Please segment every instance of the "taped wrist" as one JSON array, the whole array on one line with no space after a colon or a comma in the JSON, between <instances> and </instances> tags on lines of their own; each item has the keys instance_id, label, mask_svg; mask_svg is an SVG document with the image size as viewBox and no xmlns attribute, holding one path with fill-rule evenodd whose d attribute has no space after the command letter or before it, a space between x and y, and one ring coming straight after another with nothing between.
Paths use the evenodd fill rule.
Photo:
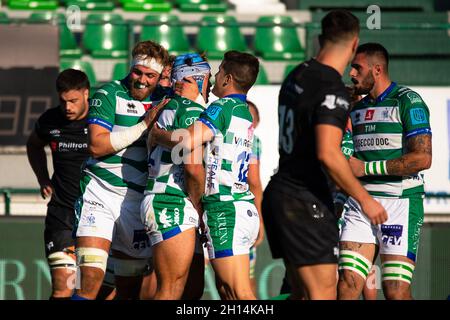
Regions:
<instances>
[{"instance_id":1,"label":"taped wrist","mask_svg":"<svg viewBox=\"0 0 450 320\"><path fill-rule=\"evenodd\" d=\"M127 147L141 137L141 136L147 128L146 122L142 121L139 123L124 130L119 131L110 133L110 142L112 147L115 152L117 152Z\"/></svg>"},{"instance_id":2,"label":"taped wrist","mask_svg":"<svg viewBox=\"0 0 450 320\"><path fill-rule=\"evenodd\" d=\"M364 171L365 175L388 175L387 168L387 160L381 160L383 161L378 161L364 162Z\"/></svg>"}]
</instances>

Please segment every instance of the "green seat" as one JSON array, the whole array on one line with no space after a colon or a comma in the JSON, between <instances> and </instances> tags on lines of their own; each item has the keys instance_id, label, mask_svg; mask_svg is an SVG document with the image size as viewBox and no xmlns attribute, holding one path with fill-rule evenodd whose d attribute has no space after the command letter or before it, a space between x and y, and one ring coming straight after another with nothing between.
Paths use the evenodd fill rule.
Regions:
<instances>
[{"instance_id":1,"label":"green seat","mask_svg":"<svg viewBox=\"0 0 450 320\"><path fill-rule=\"evenodd\" d=\"M95 58L126 58L128 55L128 49L129 29L127 25L119 14L89 14L87 17L85 30L82 36L82 43L85 50Z\"/></svg>"},{"instance_id":2,"label":"green seat","mask_svg":"<svg viewBox=\"0 0 450 320\"><path fill-rule=\"evenodd\" d=\"M73 5L78 7L83 11L87 10L94 11L112 11L115 7L115 5L113 1L107 0L67 0L66 2L66 6L71 6Z\"/></svg>"},{"instance_id":3,"label":"green seat","mask_svg":"<svg viewBox=\"0 0 450 320\"><path fill-rule=\"evenodd\" d=\"M112 80L120 80L126 77L130 70L129 64L126 62L119 62L114 65L113 70L112 76Z\"/></svg>"},{"instance_id":4,"label":"green seat","mask_svg":"<svg viewBox=\"0 0 450 320\"><path fill-rule=\"evenodd\" d=\"M0 24L8 24L9 22L9 18L6 12L0 11Z\"/></svg>"},{"instance_id":5,"label":"green seat","mask_svg":"<svg viewBox=\"0 0 450 320\"><path fill-rule=\"evenodd\" d=\"M124 11L129 11L150 12L169 12L172 8L172 4L163 0L119 0L122 6Z\"/></svg>"},{"instance_id":6,"label":"green seat","mask_svg":"<svg viewBox=\"0 0 450 320\"><path fill-rule=\"evenodd\" d=\"M299 9L312 11L319 10L345 9L352 10L366 11L369 6L375 4L379 6L383 13L387 11L434 11L434 0L379 0L375 2L371 0L301 0L299 3Z\"/></svg>"},{"instance_id":7,"label":"green seat","mask_svg":"<svg viewBox=\"0 0 450 320\"><path fill-rule=\"evenodd\" d=\"M52 12L34 12L29 16L28 21L34 23L45 22L49 22L53 21L59 24L59 34L60 58L80 58L82 54L81 50L78 46L74 36L67 26L64 14L60 13Z\"/></svg>"},{"instance_id":8,"label":"green seat","mask_svg":"<svg viewBox=\"0 0 450 320\"><path fill-rule=\"evenodd\" d=\"M172 54L176 55L190 51L190 46L187 38L180 23L178 16L174 15L168 15L164 14L162 15L148 15L144 18L144 22L150 23L142 25L142 30L140 36L140 41L148 40L152 40L162 45Z\"/></svg>"},{"instance_id":9,"label":"green seat","mask_svg":"<svg viewBox=\"0 0 450 320\"><path fill-rule=\"evenodd\" d=\"M60 71L71 68L85 72L89 80L91 87L95 86L97 82L94 70L90 62L84 61L78 59L74 60L67 60L65 59L60 61Z\"/></svg>"},{"instance_id":10,"label":"green seat","mask_svg":"<svg viewBox=\"0 0 450 320\"><path fill-rule=\"evenodd\" d=\"M8 2L8 6L10 9L19 10L56 10L58 7L58 1L56 0L9 0Z\"/></svg>"},{"instance_id":11,"label":"green seat","mask_svg":"<svg viewBox=\"0 0 450 320\"><path fill-rule=\"evenodd\" d=\"M180 11L185 12L224 12L228 9L228 5L224 2L220 0L177 0L175 1Z\"/></svg>"},{"instance_id":12,"label":"green seat","mask_svg":"<svg viewBox=\"0 0 450 320\"><path fill-rule=\"evenodd\" d=\"M208 59L222 59L225 52L231 50L246 51L247 47L244 39L239 29L239 26L235 17L219 15L217 16L204 16L202 19L202 24L197 35L197 49L201 52L206 52Z\"/></svg>"},{"instance_id":13,"label":"green seat","mask_svg":"<svg viewBox=\"0 0 450 320\"><path fill-rule=\"evenodd\" d=\"M265 69L261 63L259 66L259 71L258 76L256 80L255 85L265 85L270 84L269 80L268 79L267 74L265 70Z\"/></svg>"},{"instance_id":14,"label":"green seat","mask_svg":"<svg viewBox=\"0 0 450 320\"><path fill-rule=\"evenodd\" d=\"M266 60L290 60L303 61L304 57L304 51L301 45L298 37L296 28L291 17L287 16L263 16L258 19L259 26L257 26L255 34L255 52Z\"/></svg>"}]
</instances>

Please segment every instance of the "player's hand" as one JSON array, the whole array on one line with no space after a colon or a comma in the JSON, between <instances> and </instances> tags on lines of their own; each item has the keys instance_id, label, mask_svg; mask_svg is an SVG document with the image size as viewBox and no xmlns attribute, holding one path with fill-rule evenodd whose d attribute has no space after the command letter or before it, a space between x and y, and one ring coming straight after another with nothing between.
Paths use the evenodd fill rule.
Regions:
<instances>
[{"instance_id":1,"label":"player's hand","mask_svg":"<svg viewBox=\"0 0 450 320\"><path fill-rule=\"evenodd\" d=\"M153 107L147 111L145 117L143 121L145 121L147 125L148 128L151 128L156 121L160 113L164 107L170 100L171 99L165 98L157 105Z\"/></svg>"},{"instance_id":2,"label":"player's hand","mask_svg":"<svg viewBox=\"0 0 450 320\"><path fill-rule=\"evenodd\" d=\"M42 184L40 188L40 192L43 199L50 198L52 196L53 192L53 187L50 182L48 183Z\"/></svg>"},{"instance_id":3,"label":"player's hand","mask_svg":"<svg viewBox=\"0 0 450 320\"><path fill-rule=\"evenodd\" d=\"M175 85L175 89L174 92L178 95L186 98L190 100L195 101L197 98L199 94L199 90L196 82L194 78L192 77L186 77L181 81L176 81Z\"/></svg>"},{"instance_id":4,"label":"player's hand","mask_svg":"<svg viewBox=\"0 0 450 320\"><path fill-rule=\"evenodd\" d=\"M361 206L364 213L369 219L372 224L375 225L379 225L385 222L388 218L387 212L381 204L373 198L369 196L369 198L361 203Z\"/></svg>"},{"instance_id":5,"label":"player's hand","mask_svg":"<svg viewBox=\"0 0 450 320\"><path fill-rule=\"evenodd\" d=\"M364 162L354 157L350 157L349 160L349 164L352 170L353 174L357 177L361 177L365 175L364 170Z\"/></svg>"}]
</instances>

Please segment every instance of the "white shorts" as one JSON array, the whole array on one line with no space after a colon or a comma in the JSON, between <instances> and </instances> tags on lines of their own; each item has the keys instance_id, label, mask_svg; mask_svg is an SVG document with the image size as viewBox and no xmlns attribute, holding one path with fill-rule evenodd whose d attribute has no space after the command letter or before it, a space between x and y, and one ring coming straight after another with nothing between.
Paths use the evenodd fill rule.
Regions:
<instances>
[{"instance_id":1,"label":"white shorts","mask_svg":"<svg viewBox=\"0 0 450 320\"><path fill-rule=\"evenodd\" d=\"M229 201L225 202L217 202L216 204L205 206L204 221L207 226L208 248L209 259L212 259L237 255L249 254L251 248L255 242L258 235L260 222L257 209L252 202L246 201Z\"/></svg>"},{"instance_id":2,"label":"white shorts","mask_svg":"<svg viewBox=\"0 0 450 320\"><path fill-rule=\"evenodd\" d=\"M186 230L193 228L198 228L199 224L199 216L196 210L190 200L182 197L163 194L146 194L143 200L140 209L142 221L150 237L152 247L158 243L171 238Z\"/></svg>"},{"instance_id":3,"label":"white shorts","mask_svg":"<svg viewBox=\"0 0 450 320\"><path fill-rule=\"evenodd\" d=\"M141 221L140 214L140 204L144 195L129 189L125 197L106 189L94 179L90 179L79 202L81 204L76 210L79 217L78 227L76 233L76 237L99 237L111 241L111 249L119 251L133 258L148 258L152 256L149 238Z\"/></svg>"},{"instance_id":4,"label":"white shorts","mask_svg":"<svg viewBox=\"0 0 450 320\"><path fill-rule=\"evenodd\" d=\"M414 261L416 260L417 251L419 240L421 227L423 223L423 200L419 198L375 198L385 209L388 215L388 219L383 225L372 225L366 215L362 213L361 207L357 201L350 196L345 205L345 210L343 215L342 230L340 241L346 241L362 243L372 243L380 246L380 254L388 254L405 256Z\"/></svg>"}]
</instances>

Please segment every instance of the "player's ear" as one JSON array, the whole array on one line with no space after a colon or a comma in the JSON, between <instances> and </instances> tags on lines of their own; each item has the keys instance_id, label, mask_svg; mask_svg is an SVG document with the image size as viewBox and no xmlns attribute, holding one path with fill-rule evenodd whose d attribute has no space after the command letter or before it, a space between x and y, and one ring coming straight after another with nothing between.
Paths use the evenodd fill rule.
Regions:
<instances>
[{"instance_id":1,"label":"player's ear","mask_svg":"<svg viewBox=\"0 0 450 320\"><path fill-rule=\"evenodd\" d=\"M89 89L84 89L83 96L86 101L89 97Z\"/></svg>"},{"instance_id":2,"label":"player's ear","mask_svg":"<svg viewBox=\"0 0 450 320\"><path fill-rule=\"evenodd\" d=\"M232 76L231 74L227 74L226 76L225 74L225 79L223 85L224 86L225 86L232 82Z\"/></svg>"}]
</instances>

